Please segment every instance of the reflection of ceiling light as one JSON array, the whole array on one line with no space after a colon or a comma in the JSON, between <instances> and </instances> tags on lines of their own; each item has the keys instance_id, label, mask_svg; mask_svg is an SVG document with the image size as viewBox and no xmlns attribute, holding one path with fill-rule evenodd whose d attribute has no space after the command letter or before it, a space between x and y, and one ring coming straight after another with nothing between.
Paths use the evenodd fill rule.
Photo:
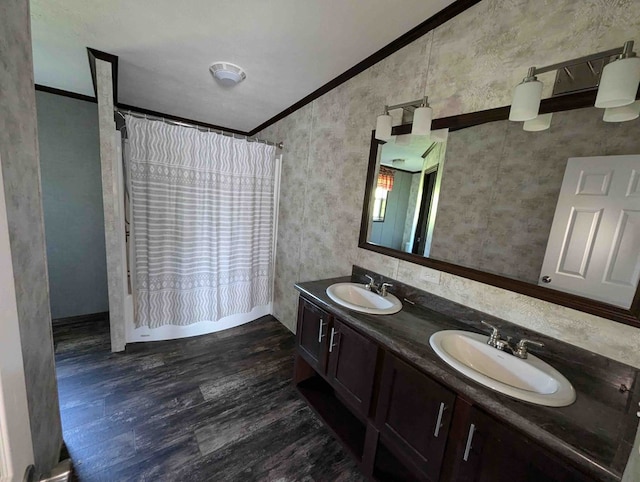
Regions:
<instances>
[{"instance_id":1,"label":"reflection of ceiling light","mask_svg":"<svg viewBox=\"0 0 640 482\"><path fill-rule=\"evenodd\" d=\"M404 165L405 161L405 159L397 158L399 159L393 159L392 162L393 165Z\"/></svg>"},{"instance_id":2,"label":"reflection of ceiling light","mask_svg":"<svg viewBox=\"0 0 640 482\"><path fill-rule=\"evenodd\" d=\"M231 87L241 82L246 78L246 74L240 66L227 62L216 62L210 66L210 71L214 78L222 85L226 87Z\"/></svg>"}]
</instances>

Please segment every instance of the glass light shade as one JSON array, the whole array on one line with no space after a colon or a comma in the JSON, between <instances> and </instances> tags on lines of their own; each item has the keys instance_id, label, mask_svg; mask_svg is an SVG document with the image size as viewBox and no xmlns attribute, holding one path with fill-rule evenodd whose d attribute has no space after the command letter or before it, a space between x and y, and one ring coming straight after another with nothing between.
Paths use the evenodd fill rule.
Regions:
<instances>
[{"instance_id":1,"label":"glass light shade","mask_svg":"<svg viewBox=\"0 0 640 482\"><path fill-rule=\"evenodd\" d=\"M381 140L387 140L391 138L392 126L392 118L389 114L385 114L377 117L375 136L376 139Z\"/></svg>"},{"instance_id":2,"label":"glass light shade","mask_svg":"<svg viewBox=\"0 0 640 482\"><path fill-rule=\"evenodd\" d=\"M412 129L411 133L415 135L428 135L431 129L432 118L433 112L432 108L426 106L415 109L413 116L413 120Z\"/></svg>"},{"instance_id":3,"label":"glass light shade","mask_svg":"<svg viewBox=\"0 0 640 482\"><path fill-rule=\"evenodd\" d=\"M612 108L606 108L602 119L606 122L621 122L633 120L640 117L640 101L635 101L634 103L624 106Z\"/></svg>"},{"instance_id":4,"label":"glass light shade","mask_svg":"<svg viewBox=\"0 0 640 482\"><path fill-rule=\"evenodd\" d=\"M534 119L530 120L524 122L523 126L523 130L533 132L546 130L550 127L552 118L552 113L545 114L539 115Z\"/></svg>"},{"instance_id":5,"label":"glass light shade","mask_svg":"<svg viewBox=\"0 0 640 482\"><path fill-rule=\"evenodd\" d=\"M635 101L637 91L640 84L640 58L636 57L628 57L630 58L619 59L606 65L602 74L595 103L595 107L604 108L618 107L630 104Z\"/></svg>"},{"instance_id":6,"label":"glass light shade","mask_svg":"<svg viewBox=\"0 0 640 482\"><path fill-rule=\"evenodd\" d=\"M516 86L513 93L513 99L508 120L515 121L527 121L537 118L542 95L543 83L537 80L523 82Z\"/></svg>"}]
</instances>

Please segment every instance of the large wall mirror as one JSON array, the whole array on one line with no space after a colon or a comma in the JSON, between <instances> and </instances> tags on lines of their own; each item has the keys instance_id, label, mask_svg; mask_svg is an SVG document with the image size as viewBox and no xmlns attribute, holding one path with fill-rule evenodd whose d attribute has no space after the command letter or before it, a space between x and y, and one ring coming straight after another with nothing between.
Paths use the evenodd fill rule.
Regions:
<instances>
[{"instance_id":1,"label":"large wall mirror","mask_svg":"<svg viewBox=\"0 0 640 482\"><path fill-rule=\"evenodd\" d=\"M411 125L396 126L389 141L372 140L360 239L361 247L640 327L640 297L638 287L640 275L640 119L613 123L603 121L603 110L593 107L594 92L587 92L543 100L540 113L553 113L550 128L540 131L524 131L522 123L508 121L508 107L434 120L431 136L410 136Z\"/></svg>"}]
</instances>

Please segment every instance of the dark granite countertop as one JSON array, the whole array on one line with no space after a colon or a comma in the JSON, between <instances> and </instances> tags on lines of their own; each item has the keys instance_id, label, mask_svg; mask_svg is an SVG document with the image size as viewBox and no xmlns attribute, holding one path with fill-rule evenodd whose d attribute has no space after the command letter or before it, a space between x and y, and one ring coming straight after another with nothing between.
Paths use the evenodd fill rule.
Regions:
<instances>
[{"instance_id":1,"label":"dark granite countertop","mask_svg":"<svg viewBox=\"0 0 640 482\"><path fill-rule=\"evenodd\" d=\"M620 481L633 444L638 423L636 415L640 394L638 369L545 336L383 277L375 276L394 283L393 293L401 299L411 300L415 305L404 300L402 311L393 315L371 315L355 312L333 302L326 294L326 288L334 283L348 281L363 282L363 270L354 266L354 276L300 283L295 286L303 296L382 344L392 352L410 362L449 388L473 402L488 413L508 423L553 452L570 460L580 469L599 480L608 481ZM565 375L573 385L577 394L576 402L569 406L558 408L539 406L516 400L489 389L457 372L438 357L429 344L431 334L444 329L462 329L486 334L479 322L481 318L499 326L504 334L535 339L545 343L545 349L530 350Z\"/></svg>"}]
</instances>

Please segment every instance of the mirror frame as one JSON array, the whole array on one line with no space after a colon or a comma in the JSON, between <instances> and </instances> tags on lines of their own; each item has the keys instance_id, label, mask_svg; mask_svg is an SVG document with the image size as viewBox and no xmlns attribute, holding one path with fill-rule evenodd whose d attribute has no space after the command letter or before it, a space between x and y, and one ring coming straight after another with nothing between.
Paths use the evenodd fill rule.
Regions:
<instances>
[{"instance_id":1,"label":"mirror frame","mask_svg":"<svg viewBox=\"0 0 640 482\"><path fill-rule=\"evenodd\" d=\"M369 159L358 247L395 258L480 282L584 312L640 328L640 282L629 309L536 285L515 279L439 260L424 257L368 242L367 235L369 220L369 209L373 192L372 188L376 169L378 147L386 142L375 139L375 131L372 131ZM448 128L451 132L465 128L490 122L508 119L510 105L497 108L443 118L433 119L432 130ZM545 99L541 103L540 114L590 107L594 106L596 91L592 90ZM393 128L392 135L410 134L412 124L404 124Z\"/></svg>"}]
</instances>

